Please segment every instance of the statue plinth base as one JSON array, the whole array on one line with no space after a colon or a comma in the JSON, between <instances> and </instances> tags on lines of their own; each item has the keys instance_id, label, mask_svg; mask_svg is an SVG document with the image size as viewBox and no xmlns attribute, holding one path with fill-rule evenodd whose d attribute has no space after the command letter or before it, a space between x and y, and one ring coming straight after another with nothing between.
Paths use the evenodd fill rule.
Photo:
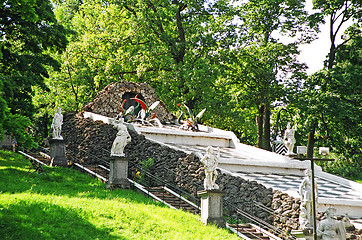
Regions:
<instances>
[{"instance_id":1,"label":"statue plinth base","mask_svg":"<svg viewBox=\"0 0 362 240\"><path fill-rule=\"evenodd\" d=\"M291 233L293 235L298 239L296 240L311 240L315 239L313 237L313 229L305 228L307 229L301 230L292 230Z\"/></svg>"},{"instance_id":2,"label":"statue plinth base","mask_svg":"<svg viewBox=\"0 0 362 240\"><path fill-rule=\"evenodd\" d=\"M66 156L65 141L62 139L52 139L49 141L50 145L50 150L51 162L50 166L58 166L67 167L68 165L68 161L67 163Z\"/></svg>"},{"instance_id":3,"label":"statue plinth base","mask_svg":"<svg viewBox=\"0 0 362 240\"><path fill-rule=\"evenodd\" d=\"M205 225L209 224L213 224L218 226L219 227L225 227L225 220L223 217L223 205L222 196L225 195L225 192L219 190L213 189L215 190L206 190L198 191L197 193L201 198L201 220Z\"/></svg>"},{"instance_id":4,"label":"statue plinth base","mask_svg":"<svg viewBox=\"0 0 362 240\"><path fill-rule=\"evenodd\" d=\"M110 159L110 169L109 180L107 186L108 189L112 189L116 187L125 188L129 188L130 184L127 177L128 177L128 163L129 159L123 156L112 156L108 159Z\"/></svg>"}]
</instances>

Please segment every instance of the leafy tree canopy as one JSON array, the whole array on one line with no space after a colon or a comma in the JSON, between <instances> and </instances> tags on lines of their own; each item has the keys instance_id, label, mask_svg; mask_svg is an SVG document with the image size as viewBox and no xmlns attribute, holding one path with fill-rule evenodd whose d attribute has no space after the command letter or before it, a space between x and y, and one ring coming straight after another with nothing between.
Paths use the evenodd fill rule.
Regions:
<instances>
[{"instance_id":1,"label":"leafy tree canopy","mask_svg":"<svg viewBox=\"0 0 362 240\"><path fill-rule=\"evenodd\" d=\"M314 24L324 23L328 22L329 26L330 45L330 49L326 63L326 68L331 69L335 62L335 58L338 48L348 43L350 40L359 35L362 21L362 1L358 0L313 0L313 8L317 10L317 12L311 15L310 18ZM336 43L338 34L340 34L343 25L351 21L355 23L348 28L348 34L342 36L343 42L339 44Z\"/></svg>"},{"instance_id":2,"label":"leafy tree canopy","mask_svg":"<svg viewBox=\"0 0 362 240\"><path fill-rule=\"evenodd\" d=\"M352 38L349 44L343 46L337 51L336 60L333 68L320 71L310 77L307 82L307 89L296 95L291 106L297 106L299 110L300 120L304 127L305 134L309 131L313 131L315 135L313 140L317 146L330 146L334 152L340 155L340 160L329 165L339 165L345 167L361 167L359 159L362 153L361 135L362 131L362 107L361 103L362 99L362 88L360 81L362 74L362 35Z\"/></svg>"},{"instance_id":3,"label":"leafy tree canopy","mask_svg":"<svg viewBox=\"0 0 362 240\"><path fill-rule=\"evenodd\" d=\"M2 127L9 127L8 131L12 131L18 139L22 139L22 135L17 133L14 126L10 127L10 123L13 124L17 123L18 128L23 128L23 123L31 123L23 117L31 117L35 111L32 102L33 86L38 86L45 89L44 78L48 77L48 71L46 66L59 67L59 64L49 55L49 51L64 49L67 42L64 33L64 28L58 24L53 13L50 1L46 0L29 1L17 0L8 0L6 1L1 1L0 10L0 36L2 40L0 44L0 80L2 88L1 101L7 103L2 105L2 115L6 114ZM20 130L24 133L25 130Z\"/></svg>"},{"instance_id":4,"label":"leafy tree canopy","mask_svg":"<svg viewBox=\"0 0 362 240\"><path fill-rule=\"evenodd\" d=\"M73 109L77 109L86 101L90 101L93 96L111 82L123 79L137 82L146 81L156 89L158 93L171 109L176 110L178 102L183 102L191 108L203 108L205 104L205 98L213 94L212 86L219 73L216 63L219 55L223 48L229 48L236 36L233 23L233 6L226 1L221 0L210 3L206 1L113 1L105 3L97 0L83 2L76 10L69 2L58 3L57 14L64 13L67 9L73 11L65 21L77 32L67 50L60 58L63 63L60 73L52 74L52 79L61 79L60 85L67 89L64 93L71 93Z\"/></svg>"}]
</instances>

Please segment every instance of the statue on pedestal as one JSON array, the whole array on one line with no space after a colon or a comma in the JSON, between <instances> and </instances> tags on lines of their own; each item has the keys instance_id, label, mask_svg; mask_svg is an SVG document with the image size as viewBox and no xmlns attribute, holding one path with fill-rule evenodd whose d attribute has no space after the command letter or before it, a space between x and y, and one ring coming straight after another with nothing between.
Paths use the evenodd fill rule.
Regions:
<instances>
[{"instance_id":1,"label":"statue on pedestal","mask_svg":"<svg viewBox=\"0 0 362 240\"><path fill-rule=\"evenodd\" d=\"M118 120L113 119L112 118L111 123L115 129L116 128L118 132L112 146L111 151L111 156L120 156L122 157L126 155L123 152L126 145L131 142L131 137L128 132L127 128L124 124L123 118L121 118Z\"/></svg>"},{"instance_id":2,"label":"statue on pedestal","mask_svg":"<svg viewBox=\"0 0 362 240\"><path fill-rule=\"evenodd\" d=\"M206 154L201 158L201 162L204 164L205 172L204 186L205 190L219 189L219 187L215 182L217 178L218 174L216 170L220 156L220 151L218 147L216 153L214 153L214 150L212 146L208 146L206 150Z\"/></svg>"},{"instance_id":3,"label":"statue on pedestal","mask_svg":"<svg viewBox=\"0 0 362 240\"><path fill-rule=\"evenodd\" d=\"M301 197L300 212L299 218L300 228L303 229L308 228L312 228L313 217L312 206L312 187L311 172L308 168L305 172L306 177L305 177L300 185L299 189L299 193ZM315 190L314 188L315 194L315 203L317 207L318 200L318 196L317 185L316 183L314 184Z\"/></svg>"},{"instance_id":4,"label":"statue on pedestal","mask_svg":"<svg viewBox=\"0 0 362 240\"><path fill-rule=\"evenodd\" d=\"M327 209L326 214L326 219L322 220L318 225L317 230L317 236L323 240L345 240L346 238L346 233L344 225L344 223L340 221L333 219L336 209L331 207Z\"/></svg>"},{"instance_id":5,"label":"statue on pedestal","mask_svg":"<svg viewBox=\"0 0 362 240\"><path fill-rule=\"evenodd\" d=\"M283 141L288 150L289 151L285 154L288 155L295 155L295 153L293 153L293 149L296 142L294 135L296 130L296 126L295 124L291 130L291 127L289 122L285 131Z\"/></svg>"},{"instance_id":6,"label":"statue on pedestal","mask_svg":"<svg viewBox=\"0 0 362 240\"><path fill-rule=\"evenodd\" d=\"M52 122L51 127L53 131L52 133L53 139L58 139L63 140L63 137L61 135L61 130L63 122L63 116L61 112L62 112L62 110L61 108L57 108L57 112L54 115L53 121Z\"/></svg>"}]
</instances>

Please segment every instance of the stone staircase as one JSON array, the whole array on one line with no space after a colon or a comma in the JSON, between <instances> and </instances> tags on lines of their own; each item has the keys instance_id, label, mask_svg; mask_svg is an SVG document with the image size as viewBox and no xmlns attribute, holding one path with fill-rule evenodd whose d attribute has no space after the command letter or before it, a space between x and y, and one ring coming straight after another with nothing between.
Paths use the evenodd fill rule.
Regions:
<instances>
[{"instance_id":1,"label":"stone staircase","mask_svg":"<svg viewBox=\"0 0 362 240\"><path fill-rule=\"evenodd\" d=\"M136 183L129 179L129 180L136 188L140 190L144 193L174 209L178 209L193 213L194 214L201 214L201 208L170 189L170 188L164 186L160 187L146 187ZM235 233L243 239L248 240L254 240L258 239L265 240L281 240L281 239L269 232L256 225L247 223L247 224L227 224L226 225L228 229ZM87 165L85 166L75 163L75 167L102 180L106 182L108 180L109 168L105 166L101 165ZM27 153L19 152L27 157L31 157L35 159L40 163L46 165L50 165L50 156L45 153L41 152L31 152Z\"/></svg>"},{"instance_id":2,"label":"stone staircase","mask_svg":"<svg viewBox=\"0 0 362 240\"><path fill-rule=\"evenodd\" d=\"M281 240L281 238L277 237L274 235L257 226L253 224L245 223L241 223L243 224L228 224L228 227L234 232L244 239L249 240L259 239L264 240Z\"/></svg>"},{"instance_id":3,"label":"stone staircase","mask_svg":"<svg viewBox=\"0 0 362 240\"><path fill-rule=\"evenodd\" d=\"M178 139L176 140L169 136L173 130L177 132L181 130L171 128L167 130L163 129L155 139L153 134L147 135L150 139L158 142L178 150L181 150L187 153L200 153L204 154L206 148L212 139L214 146L219 146L221 155L219 162L219 167L222 171L251 180L254 180L261 184L286 193L296 198L299 198L298 188L304 177L304 170L309 169L311 164L309 160L303 161L292 159L288 157L254 147L239 143L230 132L219 133L223 130L213 130L208 133L204 132L203 134L197 133L194 134L192 144L187 140L193 132L188 132L188 138L183 140L182 134L177 134L173 137ZM319 200L319 211L323 211L332 206L337 209L337 214L342 215L348 213L350 217L357 218L362 218L362 184L345 179L322 171L321 167L316 164L314 166L318 187L320 193ZM150 131L143 127L134 126L136 130L143 134ZM213 135L215 131L217 138L207 137L211 139L205 140L205 134ZM229 146L225 148L225 141L230 141ZM223 136L225 136L224 142L218 140ZM166 137L159 136L162 132ZM171 142L167 141L172 138ZM198 144L193 143L198 142Z\"/></svg>"},{"instance_id":4,"label":"stone staircase","mask_svg":"<svg viewBox=\"0 0 362 240\"><path fill-rule=\"evenodd\" d=\"M173 207L177 209L181 209L195 214L200 214L200 208L196 205L188 201L179 195L175 193L171 190L165 187L153 187L151 188L147 188L147 190L151 193L164 201Z\"/></svg>"},{"instance_id":5,"label":"stone staircase","mask_svg":"<svg viewBox=\"0 0 362 240\"><path fill-rule=\"evenodd\" d=\"M233 175L253 180L268 187L287 193L294 197L299 198L298 189L299 185L304 177L304 170L310 168L310 160L300 161L271 152L243 144L241 144L232 132L226 131L205 126L199 126L200 132L194 132L181 130L177 125L166 125L162 128L137 124L129 124L128 127L144 135L149 139L153 141L187 153L200 153L204 154L206 147L210 145L220 148L221 155L219 163L219 168ZM321 179L322 185L317 182L319 189L322 193L319 198L319 211L324 211L331 206L337 208L337 214L342 215L348 213L351 218L362 219L362 184L345 179L322 171L321 167L314 165L316 180ZM109 118L101 115L88 112L84 112L84 117L109 123ZM286 182L290 183L285 188L285 179L289 179L293 179Z\"/></svg>"}]
</instances>

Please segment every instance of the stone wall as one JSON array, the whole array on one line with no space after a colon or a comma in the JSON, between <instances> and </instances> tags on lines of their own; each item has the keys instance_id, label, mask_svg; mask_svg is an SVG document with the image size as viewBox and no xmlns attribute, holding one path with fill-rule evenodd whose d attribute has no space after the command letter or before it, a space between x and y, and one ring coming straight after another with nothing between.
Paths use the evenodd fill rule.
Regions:
<instances>
[{"instance_id":1,"label":"stone wall","mask_svg":"<svg viewBox=\"0 0 362 240\"><path fill-rule=\"evenodd\" d=\"M66 141L66 148L69 152L67 156L69 160L89 164L97 163L98 158L108 160L109 152L115 138L117 131L112 126L99 121L95 121L83 118L83 113L68 113L64 115L62 135ZM158 144L148 140L142 135L140 135L133 131L129 130L132 140L124 149L125 154L129 157L131 161L137 163L152 157L155 163L154 166L160 168L168 166L174 169L179 158L187 157L184 152L171 149L164 150L163 147ZM103 151L104 149L108 151Z\"/></svg>"},{"instance_id":2,"label":"stone wall","mask_svg":"<svg viewBox=\"0 0 362 240\"><path fill-rule=\"evenodd\" d=\"M253 201L258 201L270 208L272 204L273 194L272 189L268 189L255 181L251 181L238 177L233 176L219 171L219 175L216 182L219 186L221 190L226 192L224 199L236 207L242 210L266 221L271 222L273 219L267 212L260 208L256 208ZM201 163L199 158L192 153L185 158L180 158L176 167L176 172L179 177L176 182L178 186L180 186L196 196L196 192L203 189L203 180L205 176L203 165ZM236 211L229 209L229 214L233 215Z\"/></svg>"},{"instance_id":3,"label":"stone wall","mask_svg":"<svg viewBox=\"0 0 362 240\"><path fill-rule=\"evenodd\" d=\"M124 81L122 80L121 82L117 82L109 84L105 89L101 91L93 101L85 105L82 109L82 111L87 111L95 113L114 118L120 111L118 107L122 105L122 99L126 93L131 93L134 95L138 94L139 98L143 98L147 106L151 106L155 101L160 101L160 103L153 112L157 114L157 118L163 123L170 122L174 122L177 118L167 110L165 103L163 103L155 93L155 90L151 86L146 83L136 83ZM130 100L128 100L127 105Z\"/></svg>"},{"instance_id":4,"label":"stone wall","mask_svg":"<svg viewBox=\"0 0 362 240\"><path fill-rule=\"evenodd\" d=\"M286 232L291 232L289 231L298 229L299 225L298 220L299 222L300 204L300 200L290 196L287 194L277 190L275 190L273 194L273 199L271 208L277 213L274 217L274 226Z\"/></svg>"}]
</instances>

